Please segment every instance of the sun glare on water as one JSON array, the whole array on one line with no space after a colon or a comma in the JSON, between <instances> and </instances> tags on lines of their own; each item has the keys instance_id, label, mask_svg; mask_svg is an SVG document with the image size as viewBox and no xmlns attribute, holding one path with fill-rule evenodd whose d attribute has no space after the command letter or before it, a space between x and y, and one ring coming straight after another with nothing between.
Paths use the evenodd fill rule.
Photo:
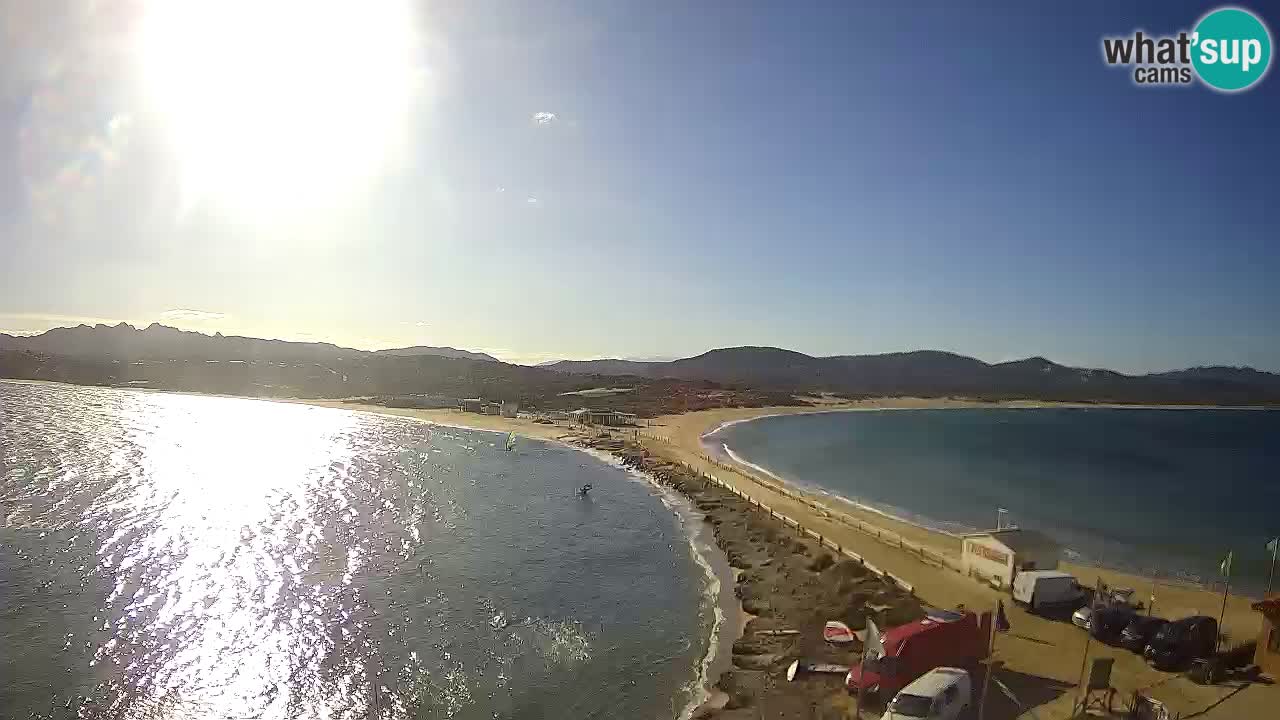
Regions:
<instances>
[{"instance_id":1,"label":"sun glare on water","mask_svg":"<svg viewBox=\"0 0 1280 720\"><path fill-rule=\"evenodd\" d=\"M415 94L423 74L415 60L414 16L405 0L157 0L148 6L141 36L142 75L151 104L168 133L181 162L185 195L191 200L211 200L259 210L287 210L328 204L377 174L406 133Z\"/></svg>"}]
</instances>

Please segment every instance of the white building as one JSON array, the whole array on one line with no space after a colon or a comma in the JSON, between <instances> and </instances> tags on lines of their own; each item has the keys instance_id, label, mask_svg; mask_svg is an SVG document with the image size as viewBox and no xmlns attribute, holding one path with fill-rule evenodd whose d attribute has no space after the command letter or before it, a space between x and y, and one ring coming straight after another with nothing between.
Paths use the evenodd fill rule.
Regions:
<instances>
[{"instance_id":1,"label":"white building","mask_svg":"<svg viewBox=\"0 0 1280 720\"><path fill-rule=\"evenodd\" d=\"M1050 537L1038 531L1015 528L1008 528L963 536L962 569L967 575L991 584L999 588L1006 588L1010 586L1017 572L1027 570L1052 570L1057 568L1061 552L1061 546Z\"/></svg>"},{"instance_id":2,"label":"white building","mask_svg":"<svg viewBox=\"0 0 1280 720\"><path fill-rule=\"evenodd\" d=\"M618 426L635 425L636 415L631 413L625 413L609 410L583 409L571 411L567 414L574 423L589 425Z\"/></svg>"}]
</instances>

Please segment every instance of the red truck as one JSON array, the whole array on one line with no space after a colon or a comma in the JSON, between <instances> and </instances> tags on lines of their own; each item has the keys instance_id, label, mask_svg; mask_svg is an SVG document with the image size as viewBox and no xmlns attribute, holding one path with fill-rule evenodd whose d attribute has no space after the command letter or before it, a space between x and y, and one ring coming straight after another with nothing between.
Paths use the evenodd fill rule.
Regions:
<instances>
[{"instance_id":1,"label":"red truck","mask_svg":"<svg viewBox=\"0 0 1280 720\"><path fill-rule=\"evenodd\" d=\"M884 657L853 666L846 677L847 688L852 694L861 689L864 693L875 694L887 700L913 681L936 667L955 667L973 670L988 655L991 615L986 612L980 617L971 612L931 611L924 619L883 631L882 641L885 651Z\"/></svg>"}]
</instances>

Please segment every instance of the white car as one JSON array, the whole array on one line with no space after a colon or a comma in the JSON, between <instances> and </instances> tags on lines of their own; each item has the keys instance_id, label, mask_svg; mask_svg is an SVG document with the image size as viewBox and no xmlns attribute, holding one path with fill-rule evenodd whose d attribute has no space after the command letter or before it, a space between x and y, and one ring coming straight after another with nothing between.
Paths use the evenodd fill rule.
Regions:
<instances>
[{"instance_id":1,"label":"white car","mask_svg":"<svg viewBox=\"0 0 1280 720\"><path fill-rule=\"evenodd\" d=\"M954 720L960 717L971 702L972 685L969 673L962 669L943 667L931 670L899 691L888 706L881 720L908 720L916 718L927 718L931 720Z\"/></svg>"}]
</instances>

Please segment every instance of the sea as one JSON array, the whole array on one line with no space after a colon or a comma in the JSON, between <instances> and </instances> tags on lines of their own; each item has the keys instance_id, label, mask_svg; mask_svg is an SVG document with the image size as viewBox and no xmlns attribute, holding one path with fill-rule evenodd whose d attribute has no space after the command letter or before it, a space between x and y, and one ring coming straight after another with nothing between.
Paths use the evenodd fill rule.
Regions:
<instances>
[{"instance_id":1,"label":"sea","mask_svg":"<svg viewBox=\"0 0 1280 720\"><path fill-rule=\"evenodd\" d=\"M706 445L775 476L819 492L830 493L915 524L957 534L995 527L997 522L1042 530L1060 540L1066 560L1221 588L1228 578L1221 573L1223 560L1231 552L1230 582L1233 593L1261 595L1273 560L1266 543L1280 533L1280 412L1267 410L1094 408L1002 408L994 407L837 412L768 417L724 426L703 437Z\"/></svg>"},{"instance_id":2,"label":"sea","mask_svg":"<svg viewBox=\"0 0 1280 720\"><path fill-rule=\"evenodd\" d=\"M501 434L426 424L412 419L259 400L40 384L0 383L0 718L382 718L676 718L706 696L705 683L722 619L708 542L688 507L643 477L566 445L522 439L508 452Z\"/></svg>"}]
</instances>

